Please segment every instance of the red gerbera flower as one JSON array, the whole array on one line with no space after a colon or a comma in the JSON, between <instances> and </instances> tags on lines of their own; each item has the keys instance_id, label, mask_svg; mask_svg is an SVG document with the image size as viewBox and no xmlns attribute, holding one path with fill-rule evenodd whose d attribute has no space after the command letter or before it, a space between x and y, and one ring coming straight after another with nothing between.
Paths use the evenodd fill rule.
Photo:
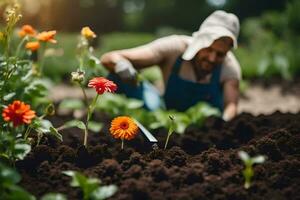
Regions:
<instances>
[{"instance_id":1,"label":"red gerbera flower","mask_svg":"<svg viewBox=\"0 0 300 200\"><path fill-rule=\"evenodd\" d=\"M99 94L103 94L105 92L115 92L117 88L117 85L113 82L103 77L95 77L89 81L88 87L90 87L95 88L97 93Z\"/></svg>"},{"instance_id":2,"label":"red gerbera flower","mask_svg":"<svg viewBox=\"0 0 300 200\"><path fill-rule=\"evenodd\" d=\"M3 109L2 116L4 120L5 121L9 122L9 121L13 122L14 127L24 124L30 124L32 119L36 116L34 111L30 109L30 105L26 104L25 103L18 100L17 100L10 104L5 108Z\"/></svg>"}]
</instances>

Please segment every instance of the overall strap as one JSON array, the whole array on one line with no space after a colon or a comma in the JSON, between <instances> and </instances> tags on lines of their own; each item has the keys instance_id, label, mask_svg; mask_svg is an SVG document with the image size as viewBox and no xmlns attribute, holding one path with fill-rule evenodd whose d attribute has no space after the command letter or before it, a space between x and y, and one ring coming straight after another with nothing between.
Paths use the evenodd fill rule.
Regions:
<instances>
[{"instance_id":1,"label":"overall strap","mask_svg":"<svg viewBox=\"0 0 300 200\"><path fill-rule=\"evenodd\" d=\"M210 83L219 83L220 82L221 70L221 66L219 65L218 67L217 65L213 71Z\"/></svg>"},{"instance_id":2,"label":"overall strap","mask_svg":"<svg viewBox=\"0 0 300 200\"><path fill-rule=\"evenodd\" d=\"M181 66L182 60L181 56L179 56L176 60L175 64L173 66L172 73L177 74L178 74Z\"/></svg>"}]
</instances>

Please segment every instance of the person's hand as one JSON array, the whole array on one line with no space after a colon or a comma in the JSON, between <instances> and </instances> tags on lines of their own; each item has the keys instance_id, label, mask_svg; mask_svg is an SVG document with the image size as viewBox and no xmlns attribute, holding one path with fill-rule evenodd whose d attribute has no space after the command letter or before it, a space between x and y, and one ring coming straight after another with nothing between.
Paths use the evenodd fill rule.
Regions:
<instances>
[{"instance_id":1,"label":"person's hand","mask_svg":"<svg viewBox=\"0 0 300 200\"><path fill-rule=\"evenodd\" d=\"M115 73L119 76L121 80L132 85L137 85L138 82L137 77L138 73L137 72L131 63L131 62L125 59L124 59L117 61L117 62L114 68Z\"/></svg>"},{"instance_id":2,"label":"person's hand","mask_svg":"<svg viewBox=\"0 0 300 200\"><path fill-rule=\"evenodd\" d=\"M222 115L222 119L226 122L230 121L231 118L233 118L229 116L229 115L225 113Z\"/></svg>"}]
</instances>

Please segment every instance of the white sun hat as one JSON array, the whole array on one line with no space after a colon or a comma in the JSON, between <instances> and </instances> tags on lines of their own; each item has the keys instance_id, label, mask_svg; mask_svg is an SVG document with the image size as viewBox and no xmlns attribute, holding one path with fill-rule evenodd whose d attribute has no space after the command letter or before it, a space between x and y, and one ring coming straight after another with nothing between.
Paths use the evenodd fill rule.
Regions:
<instances>
[{"instance_id":1,"label":"white sun hat","mask_svg":"<svg viewBox=\"0 0 300 200\"><path fill-rule=\"evenodd\" d=\"M193 33L192 39L182 57L185 60L190 60L196 55L198 51L204 48L208 47L217 39L223 37L228 37L232 38L233 42L233 47L237 49L237 40L239 33L240 26L239 21L236 15L220 10L214 12L205 19L201 25L198 31Z\"/></svg>"}]
</instances>

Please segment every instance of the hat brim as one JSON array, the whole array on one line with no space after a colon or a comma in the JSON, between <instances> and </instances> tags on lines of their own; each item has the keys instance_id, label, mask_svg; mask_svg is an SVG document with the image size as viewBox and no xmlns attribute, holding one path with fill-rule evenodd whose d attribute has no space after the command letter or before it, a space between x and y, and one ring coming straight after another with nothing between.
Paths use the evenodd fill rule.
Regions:
<instances>
[{"instance_id":1,"label":"hat brim","mask_svg":"<svg viewBox=\"0 0 300 200\"><path fill-rule=\"evenodd\" d=\"M217 26L219 27L211 27L208 29L204 29L199 32L194 33L191 41L186 50L182 56L183 60L192 60L199 50L209 47L214 41L222 37L228 37L232 38L233 42L233 47L237 49L237 43L236 38L230 31L225 28L221 27Z\"/></svg>"}]
</instances>

